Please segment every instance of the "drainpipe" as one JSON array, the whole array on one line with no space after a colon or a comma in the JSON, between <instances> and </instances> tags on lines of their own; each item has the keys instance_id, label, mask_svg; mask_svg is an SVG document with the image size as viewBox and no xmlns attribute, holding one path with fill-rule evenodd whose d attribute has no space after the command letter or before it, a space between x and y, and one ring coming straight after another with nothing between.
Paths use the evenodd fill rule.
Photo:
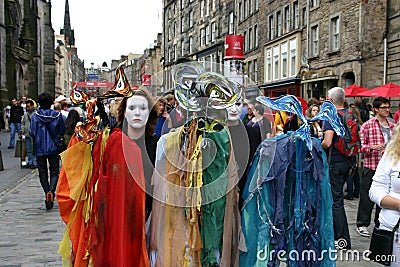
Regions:
<instances>
[{"instance_id":1,"label":"drainpipe","mask_svg":"<svg viewBox=\"0 0 400 267\"><path fill-rule=\"evenodd\" d=\"M389 27L389 10L390 2L391 1L387 0L386 13L386 27L384 35L384 50L383 69L383 84L386 84L387 82L387 52L388 48L387 47L387 43Z\"/></svg>"},{"instance_id":2,"label":"drainpipe","mask_svg":"<svg viewBox=\"0 0 400 267\"><path fill-rule=\"evenodd\" d=\"M387 37L387 33L385 33L384 42L384 54L383 71L383 84L386 84L387 70Z\"/></svg>"}]
</instances>

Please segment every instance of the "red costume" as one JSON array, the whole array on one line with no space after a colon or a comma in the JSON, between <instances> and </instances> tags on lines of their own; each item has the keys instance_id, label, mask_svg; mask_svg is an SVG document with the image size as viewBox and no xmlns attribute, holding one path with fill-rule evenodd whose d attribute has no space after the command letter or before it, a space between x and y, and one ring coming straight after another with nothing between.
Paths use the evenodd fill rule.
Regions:
<instances>
[{"instance_id":1,"label":"red costume","mask_svg":"<svg viewBox=\"0 0 400 267\"><path fill-rule=\"evenodd\" d=\"M117 266L121 267L136 266L150 266L146 248L145 229L145 202L146 194L144 190L145 186L145 180L141 153L141 149L137 146L135 142L128 137L119 129L114 129L108 140L104 153L103 163L100 170L100 176L97 191L95 197L95 207L98 211L97 222L97 244L94 244L91 254L94 266Z\"/></svg>"}]
</instances>

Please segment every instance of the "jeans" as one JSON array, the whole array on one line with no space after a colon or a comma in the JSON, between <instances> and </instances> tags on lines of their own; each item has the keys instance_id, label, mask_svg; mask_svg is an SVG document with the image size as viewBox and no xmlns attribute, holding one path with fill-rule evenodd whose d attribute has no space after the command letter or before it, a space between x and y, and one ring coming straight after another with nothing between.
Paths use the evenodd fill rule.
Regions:
<instances>
[{"instance_id":1,"label":"jeans","mask_svg":"<svg viewBox=\"0 0 400 267\"><path fill-rule=\"evenodd\" d=\"M347 182L347 193L349 197L359 197L360 191L360 180L359 169L358 167L353 175L354 176L348 175Z\"/></svg>"},{"instance_id":2,"label":"jeans","mask_svg":"<svg viewBox=\"0 0 400 267\"><path fill-rule=\"evenodd\" d=\"M28 164L31 165L37 165L37 163L36 156L34 156L33 149L33 141L32 137L25 137L25 141L27 154L28 158Z\"/></svg>"},{"instance_id":3,"label":"jeans","mask_svg":"<svg viewBox=\"0 0 400 267\"><path fill-rule=\"evenodd\" d=\"M59 155L57 154L53 154L55 155L37 156L37 163L39 175L40 182L45 193L46 193L50 191L54 193L52 194L55 194L59 173ZM48 172L47 161L49 162L50 179L50 183L48 177Z\"/></svg>"},{"instance_id":4,"label":"jeans","mask_svg":"<svg viewBox=\"0 0 400 267\"><path fill-rule=\"evenodd\" d=\"M357 215L357 219L356 223L358 227L363 226L368 227L370 224L372 211L375 203L370 200L369 195L369 191L372 183L372 179L376 171L365 167L364 167L363 172L360 183L360 197ZM374 221L376 225L377 221L378 223L380 209L382 209L376 204L376 209Z\"/></svg>"},{"instance_id":5,"label":"jeans","mask_svg":"<svg viewBox=\"0 0 400 267\"><path fill-rule=\"evenodd\" d=\"M334 239L336 240L343 239L347 242L346 249L350 249L351 247L350 237L347 218L344 207L344 202L343 187L344 183L348 176L349 166L347 162L343 161L344 162L332 162L330 165L330 178L333 201L332 209L334 233Z\"/></svg>"},{"instance_id":6,"label":"jeans","mask_svg":"<svg viewBox=\"0 0 400 267\"><path fill-rule=\"evenodd\" d=\"M15 145L15 137L16 133L18 135L21 129L21 123L11 123L10 126L10 137L9 146L14 147Z\"/></svg>"}]
</instances>

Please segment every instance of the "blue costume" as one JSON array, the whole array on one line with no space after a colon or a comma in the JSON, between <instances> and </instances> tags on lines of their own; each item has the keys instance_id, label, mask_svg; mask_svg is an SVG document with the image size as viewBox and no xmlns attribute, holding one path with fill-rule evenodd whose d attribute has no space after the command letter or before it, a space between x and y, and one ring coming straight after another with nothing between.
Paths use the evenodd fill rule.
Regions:
<instances>
[{"instance_id":1,"label":"blue costume","mask_svg":"<svg viewBox=\"0 0 400 267\"><path fill-rule=\"evenodd\" d=\"M265 97L258 97L257 100L270 108L288 111L296 114L303 123L297 131L267 139L259 146L249 170L247 182L243 194L245 202L242 212L242 225L247 251L242 251L240 257L240 266L279 266L279 262L283 260L290 266L335 266L333 219L332 214L332 195L329 180L329 169L327 158L319 140L315 138L311 138L307 120L302 113L300 104L292 95L272 100ZM328 120L339 135L343 135L343 127L337 117L335 107L330 103L324 103L320 112L313 120Z\"/></svg>"}]
</instances>

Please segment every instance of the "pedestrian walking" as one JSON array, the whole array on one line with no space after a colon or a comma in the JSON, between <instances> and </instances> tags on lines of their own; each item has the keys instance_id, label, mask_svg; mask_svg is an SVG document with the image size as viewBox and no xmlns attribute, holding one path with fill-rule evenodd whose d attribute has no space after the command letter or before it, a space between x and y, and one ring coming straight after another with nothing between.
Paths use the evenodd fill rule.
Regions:
<instances>
[{"instance_id":1,"label":"pedestrian walking","mask_svg":"<svg viewBox=\"0 0 400 267\"><path fill-rule=\"evenodd\" d=\"M370 235L367 229L371 221L371 214L375 203L371 201L368 195L371 185L377 166L384 152L385 147L393 133L395 125L391 120L388 120L390 109L390 103L389 99L382 97L376 97L373 102L373 108L375 115L375 117L367 121L362 125L360 130L361 150L364 156L364 163L360 183L360 197L357 215L357 219L356 223L357 227L357 232L362 236L369 237ZM380 209L379 206L376 206L375 223L377 222Z\"/></svg>"},{"instance_id":2,"label":"pedestrian walking","mask_svg":"<svg viewBox=\"0 0 400 267\"><path fill-rule=\"evenodd\" d=\"M15 143L15 136L18 135L21 130L21 124L22 116L24 115L24 111L22 107L19 104L16 98L11 99L10 119L10 139L8 149L14 149Z\"/></svg>"},{"instance_id":3,"label":"pedestrian walking","mask_svg":"<svg viewBox=\"0 0 400 267\"><path fill-rule=\"evenodd\" d=\"M65 135L65 125L61 113L50 109L54 99L47 93L43 93L39 95L40 109L31 117L30 135L34 141L35 155L37 158L37 163L40 181L43 189L46 195L45 205L47 210L52 209L53 205L59 173L58 137ZM49 180L49 173L50 171L50 183ZM47 162L50 164L48 168Z\"/></svg>"},{"instance_id":4,"label":"pedestrian walking","mask_svg":"<svg viewBox=\"0 0 400 267\"><path fill-rule=\"evenodd\" d=\"M345 180L346 180L351 166L347 163L352 160L344 157L334 146L339 142L339 138L332 126L328 121L325 121L323 129L324 133L322 144L322 146L328 156L329 172L333 202L332 208L333 218L334 238L336 243L340 240L345 240L346 244L341 248L349 249L351 248L351 244L347 218L344 207L344 202L343 187ZM347 113L347 109L344 108L345 96L345 92L343 88L335 87L328 90L328 100L332 102L336 108L338 112Z\"/></svg>"},{"instance_id":5,"label":"pedestrian walking","mask_svg":"<svg viewBox=\"0 0 400 267\"><path fill-rule=\"evenodd\" d=\"M23 167L25 168L37 169L37 162L35 154L34 156L34 151L33 140L29 133L32 117L36 112L35 103L32 99L28 99L25 103L26 107L26 112L23 117L21 123L21 129L20 138L25 141L26 146L26 150L28 158L28 163Z\"/></svg>"}]
</instances>

